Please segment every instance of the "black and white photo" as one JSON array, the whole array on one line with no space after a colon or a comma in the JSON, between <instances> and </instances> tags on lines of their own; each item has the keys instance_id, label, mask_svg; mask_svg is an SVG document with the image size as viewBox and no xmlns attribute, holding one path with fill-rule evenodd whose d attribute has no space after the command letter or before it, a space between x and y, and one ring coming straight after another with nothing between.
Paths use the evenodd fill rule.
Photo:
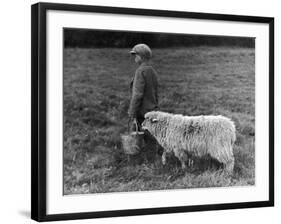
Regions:
<instances>
[{"instance_id":1,"label":"black and white photo","mask_svg":"<svg viewBox=\"0 0 281 224\"><path fill-rule=\"evenodd\" d=\"M205 36L199 35L156 33L72 29L64 28L64 183L64 194L102 193L109 192L162 190L188 188L246 186L255 184L255 38L249 37ZM136 136L142 140L134 142ZM122 139L122 133L126 138Z\"/></svg>"}]
</instances>

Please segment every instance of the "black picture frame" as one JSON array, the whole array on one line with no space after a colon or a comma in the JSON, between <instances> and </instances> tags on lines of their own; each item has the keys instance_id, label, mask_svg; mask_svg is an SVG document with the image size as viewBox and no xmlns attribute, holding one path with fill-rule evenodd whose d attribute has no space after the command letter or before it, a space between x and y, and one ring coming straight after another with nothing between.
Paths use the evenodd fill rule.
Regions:
<instances>
[{"instance_id":1,"label":"black picture frame","mask_svg":"<svg viewBox=\"0 0 281 224\"><path fill-rule=\"evenodd\" d=\"M71 220L78 219L95 218L154 214L171 213L216 210L246 208L263 207L274 206L274 18L266 17L231 15L174 11L153 10L147 9L109 7L83 5L43 3L32 4L31 19L32 28L31 33L31 62L31 93L32 97L31 114L32 139L31 170L31 218L38 221ZM265 201L203 205L167 207L124 210L59 214L54 214L50 215L46 213L46 171L46 148L47 140L46 136L47 122L47 116L46 111L47 107L46 100L46 40L47 36L46 29L46 25L47 19L46 14L48 10L67 11L72 11L84 13L105 13L131 15L172 17L210 20L225 21L262 23L269 25L269 101L269 184L269 200Z\"/></svg>"}]
</instances>

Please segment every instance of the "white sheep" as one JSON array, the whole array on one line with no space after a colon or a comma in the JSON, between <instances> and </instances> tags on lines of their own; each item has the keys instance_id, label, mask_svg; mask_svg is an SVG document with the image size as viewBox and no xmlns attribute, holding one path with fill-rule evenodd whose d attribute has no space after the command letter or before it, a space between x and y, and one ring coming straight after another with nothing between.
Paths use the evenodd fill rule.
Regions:
<instances>
[{"instance_id":1,"label":"white sheep","mask_svg":"<svg viewBox=\"0 0 281 224\"><path fill-rule=\"evenodd\" d=\"M235 125L230 119L220 115L218 116L188 116L178 115L157 111L153 111L145 114L145 119L142 125L143 129L148 131L155 137L158 142L164 149L162 156L162 163L166 164L166 153L173 152L176 157L180 160L182 168L185 169L186 165L185 164L189 156L202 157L208 155L222 163L223 163L226 170L232 174L234 166L233 145L236 139L235 130Z\"/></svg>"}]
</instances>

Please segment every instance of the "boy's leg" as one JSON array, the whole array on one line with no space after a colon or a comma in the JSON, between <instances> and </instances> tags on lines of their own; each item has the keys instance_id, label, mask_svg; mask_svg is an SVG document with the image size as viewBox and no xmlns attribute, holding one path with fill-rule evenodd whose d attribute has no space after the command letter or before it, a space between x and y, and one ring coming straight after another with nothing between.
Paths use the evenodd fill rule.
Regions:
<instances>
[{"instance_id":1,"label":"boy's leg","mask_svg":"<svg viewBox=\"0 0 281 224\"><path fill-rule=\"evenodd\" d=\"M144 117L138 117L136 118L137 122L138 129L139 133L141 130L142 132L141 125L144 120ZM135 132L136 130L136 126L134 122L132 120L130 123L130 130L131 132Z\"/></svg>"},{"instance_id":2,"label":"boy's leg","mask_svg":"<svg viewBox=\"0 0 281 224\"><path fill-rule=\"evenodd\" d=\"M137 116L137 120L138 130L141 131L142 131L142 130L141 126L144 120L144 117L143 116L139 116L138 118Z\"/></svg>"}]
</instances>

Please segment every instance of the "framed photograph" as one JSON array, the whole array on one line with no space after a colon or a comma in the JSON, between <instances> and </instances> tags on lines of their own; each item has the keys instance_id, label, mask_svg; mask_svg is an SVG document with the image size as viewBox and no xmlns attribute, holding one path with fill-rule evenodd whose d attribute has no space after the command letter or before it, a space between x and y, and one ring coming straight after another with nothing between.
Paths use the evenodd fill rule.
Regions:
<instances>
[{"instance_id":1,"label":"framed photograph","mask_svg":"<svg viewBox=\"0 0 281 224\"><path fill-rule=\"evenodd\" d=\"M34 220L45 221L139 215L274 206L274 18L144 9L44 3L32 4L32 202L31 215Z\"/></svg>"}]
</instances>

